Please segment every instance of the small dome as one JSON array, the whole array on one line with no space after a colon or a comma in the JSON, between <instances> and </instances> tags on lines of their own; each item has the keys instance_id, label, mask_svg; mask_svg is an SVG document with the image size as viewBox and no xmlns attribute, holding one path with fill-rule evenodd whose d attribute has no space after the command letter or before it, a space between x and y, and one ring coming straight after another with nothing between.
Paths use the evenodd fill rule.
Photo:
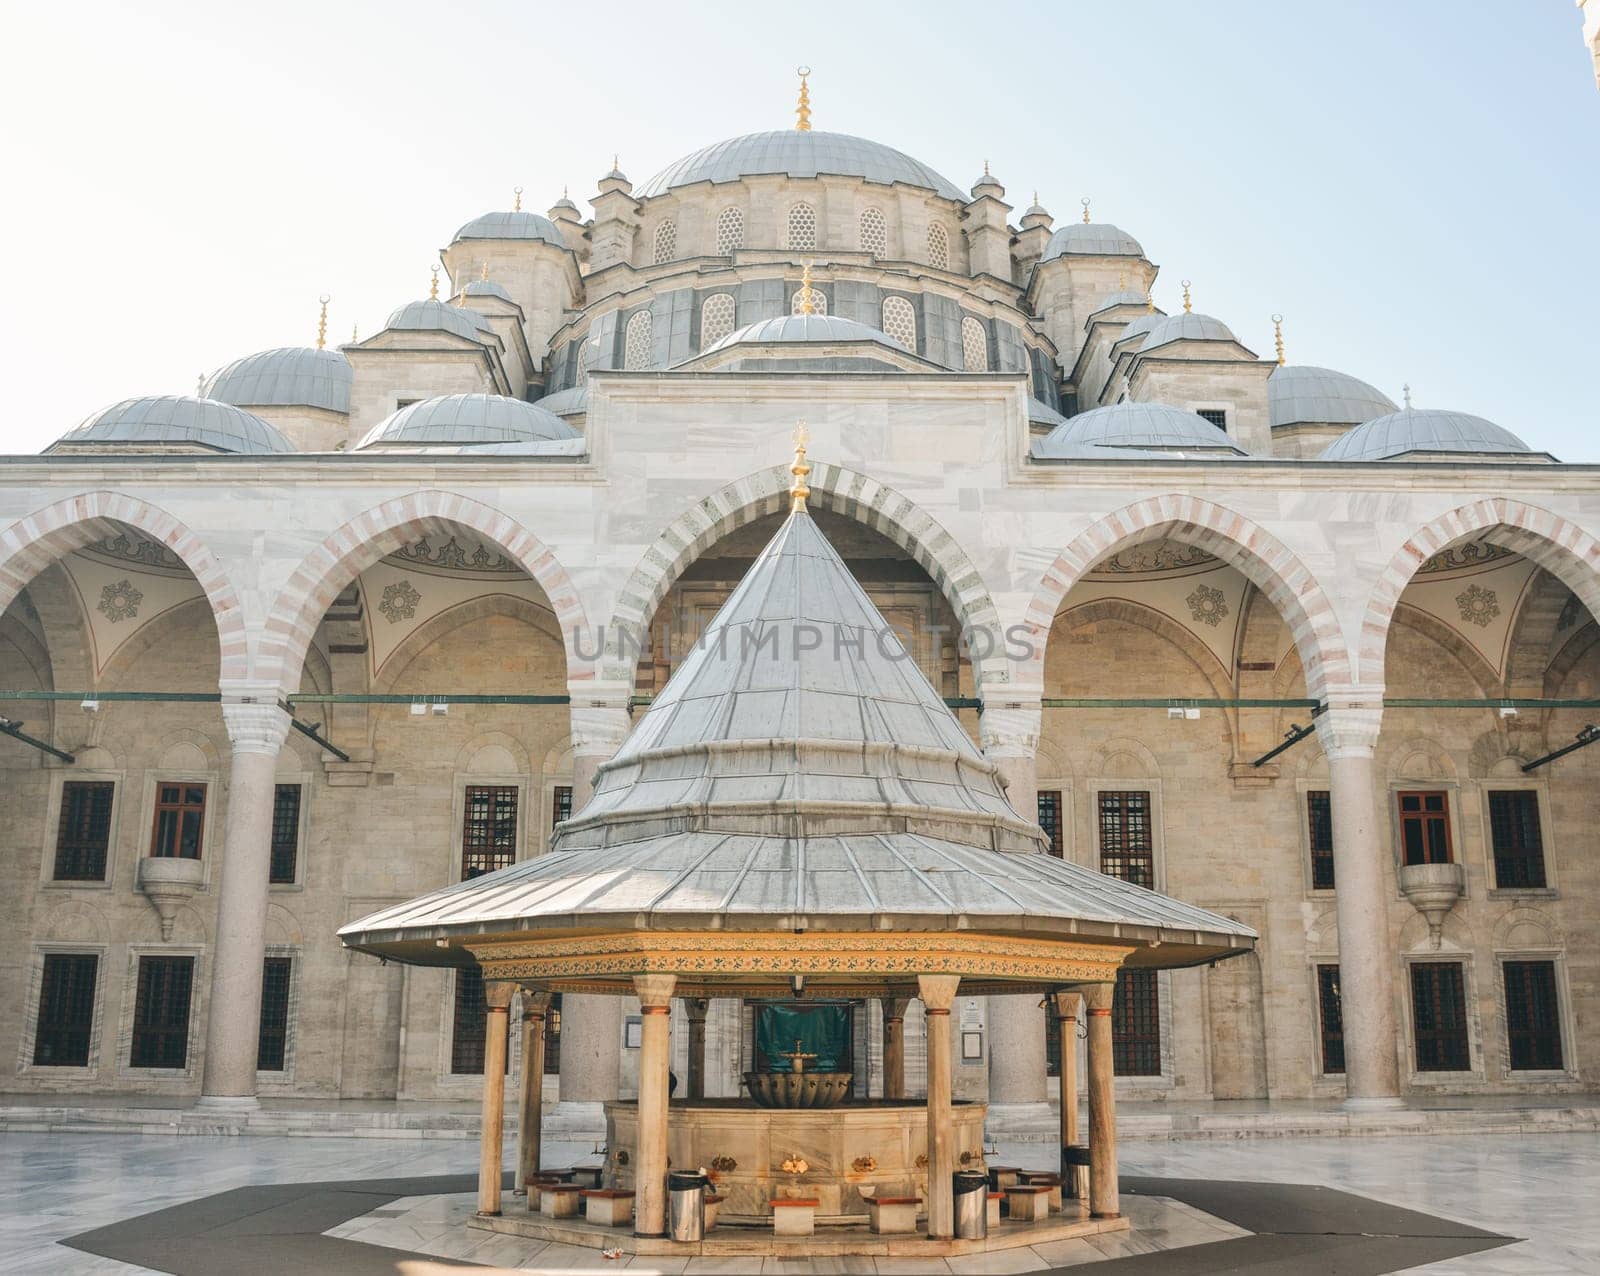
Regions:
<instances>
[{"instance_id":1,"label":"small dome","mask_svg":"<svg viewBox=\"0 0 1600 1276\"><path fill-rule=\"evenodd\" d=\"M1097 316L1115 307L1127 305L1144 307L1149 303L1146 294L1133 290L1124 290L1113 294L1100 303L1085 321L1085 327ZM1122 335L1127 336L1126 330Z\"/></svg>"},{"instance_id":2,"label":"small dome","mask_svg":"<svg viewBox=\"0 0 1600 1276\"><path fill-rule=\"evenodd\" d=\"M1243 454L1223 430L1195 414L1160 402L1125 402L1092 409L1071 418L1032 446L1035 457L1084 455L1085 449L1106 448L1138 450L1224 452Z\"/></svg>"},{"instance_id":3,"label":"small dome","mask_svg":"<svg viewBox=\"0 0 1600 1276\"><path fill-rule=\"evenodd\" d=\"M308 407L347 415L349 411L353 371L347 358L340 351L307 347L288 347L264 351L241 358L213 373L203 385L204 397L236 406L287 406Z\"/></svg>"},{"instance_id":4,"label":"small dome","mask_svg":"<svg viewBox=\"0 0 1600 1276\"><path fill-rule=\"evenodd\" d=\"M880 330L839 316L791 314L750 324L730 334L702 353L707 354L740 345L871 342L908 354L904 346Z\"/></svg>"},{"instance_id":5,"label":"small dome","mask_svg":"<svg viewBox=\"0 0 1600 1276\"><path fill-rule=\"evenodd\" d=\"M758 175L783 175L795 178L812 178L821 175L852 177L886 185L901 184L933 191L944 198L966 203L968 197L943 176L911 157L880 143L840 133L787 129L745 135L719 142L686 156L655 175L634 192L636 198L645 199L700 182L727 183Z\"/></svg>"},{"instance_id":6,"label":"small dome","mask_svg":"<svg viewBox=\"0 0 1600 1276\"><path fill-rule=\"evenodd\" d=\"M154 396L124 400L92 415L56 442L52 449L90 445L122 445L131 451L178 446L234 454L281 454L295 451L286 438L268 422L238 407L206 398L183 396Z\"/></svg>"},{"instance_id":7,"label":"small dome","mask_svg":"<svg viewBox=\"0 0 1600 1276\"><path fill-rule=\"evenodd\" d=\"M514 297L500 284L492 281L477 280L470 282L455 295L459 297L492 297L515 305Z\"/></svg>"},{"instance_id":8,"label":"small dome","mask_svg":"<svg viewBox=\"0 0 1600 1276\"><path fill-rule=\"evenodd\" d=\"M1029 396L1027 400L1028 419L1031 425L1041 425L1053 428L1065 424L1068 419L1057 410L1039 399Z\"/></svg>"},{"instance_id":9,"label":"small dome","mask_svg":"<svg viewBox=\"0 0 1600 1276\"><path fill-rule=\"evenodd\" d=\"M1144 251L1138 241L1128 233L1111 224L1072 222L1053 232L1040 261L1047 262L1068 254L1144 257Z\"/></svg>"},{"instance_id":10,"label":"small dome","mask_svg":"<svg viewBox=\"0 0 1600 1276\"><path fill-rule=\"evenodd\" d=\"M1355 425L1397 411L1397 405L1371 385L1352 376L1328 369L1307 365L1288 365L1276 368L1270 377L1268 385L1270 423L1273 428L1305 423Z\"/></svg>"},{"instance_id":11,"label":"small dome","mask_svg":"<svg viewBox=\"0 0 1600 1276\"><path fill-rule=\"evenodd\" d=\"M997 192L1003 197L1005 187L989 171L986 165L985 171L975 180L970 189L970 194L977 199L982 191Z\"/></svg>"},{"instance_id":12,"label":"small dome","mask_svg":"<svg viewBox=\"0 0 1600 1276\"><path fill-rule=\"evenodd\" d=\"M577 433L558 417L542 407L504 396L485 394L458 394L427 399L401 409L373 427L355 448L430 446L458 447L575 438Z\"/></svg>"},{"instance_id":13,"label":"small dome","mask_svg":"<svg viewBox=\"0 0 1600 1276\"><path fill-rule=\"evenodd\" d=\"M390 314L383 330L445 331L469 340L480 341L485 333L492 333L492 326L488 318L474 309L450 304L436 299L426 299L408 303Z\"/></svg>"},{"instance_id":14,"label":"small dome","mask_svg":"<svg viewBox=\"0 0 1600 1276\"><path fill-rule=\"evenodd\" d=\"M1122 331L1117 338L1118 342L1126 341L1130 338L1146 335L1161 323L1167 316L1159 310L1150 310L1131 321Z\"/></svg>"},{"instance_id":15,"label":"small dome","mask_svg":"<svg viewBox=\"0 0 1600 1276\"><path fill-rule=\"evenodd\" d=\"M1530 454L1526 443L1498 425L1473 415L1438 409L1404 409L1370 420L1337 438L1318 457L1327 461L1373 461L1425 454L1473 455L1478 454Z\"/></svg>"},{"instance_id":16,"label":"small dome","mask_svg":"<svg viewBox=\"0 0 1600 1276\"><path fill-rule=\"evenodd\" d=\"M529 211L510 211L488 212L466 223L455 233L452 242L467 240L534 240L546 242L563 249L568 247L558 227L548 218Z\"/></svg>"},{"instance_id":17,"label":"small dome","mask_svg":"<svg viewBox=\"0 0 1600 1276\"><path fill-rule=\"evenodd\" d=\"M1163 317L1159 323L1152 325L1139 349L1141 353L1178 341L1213 341L1237 343L1237 339L1227 325L1214 317L1197 313L1181 313Z\"/></svg>"},{"instance_id":18,"label":"small dome","mask_svg":"<svg viewBox=\"0 0 1600 1276\"><path fill-rule=\"evenodd\" d=\"M537 402L537 406L559 417L569 417L585 415L587 411L588 383L585 382L546 396Z\"/></svg>"},{"instance_id":19,"label":"small dome","mask_svg":"<svg viewBox=\"0 0 1600 1276\"><path fill-rule=\"evenodd\" d=\"M580 210L564 191L562 197L552 206L548 213L553 217L558 213L571 213L578 216Z\"/></svg>"}]
</instances>

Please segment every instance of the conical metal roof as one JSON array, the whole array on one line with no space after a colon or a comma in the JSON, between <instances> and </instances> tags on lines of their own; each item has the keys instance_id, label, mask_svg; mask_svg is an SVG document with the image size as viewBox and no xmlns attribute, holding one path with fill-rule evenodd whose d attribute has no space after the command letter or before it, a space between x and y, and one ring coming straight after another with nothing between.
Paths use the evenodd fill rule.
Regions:
<instances>
[{"instance_id":1,"label":"conical metal roof","mask_svg":"<svg viewBox=\"0 0 1600 1276\"><path fill-rule=\"evenodd\" d=\"M792 513L616 754L598 772L594 797L578 816L558 826L550 853L371 915L340 930L345 945L422 965L460 962L451 945L551 931L574 935L624 932L969 931L1138 945L1129 963L1179 967L1250 948L1255 932L1223 917L1047 855L1042 830L1009 807L995 764L984 758L804 509Z\"/></svg>"}]
</instances>

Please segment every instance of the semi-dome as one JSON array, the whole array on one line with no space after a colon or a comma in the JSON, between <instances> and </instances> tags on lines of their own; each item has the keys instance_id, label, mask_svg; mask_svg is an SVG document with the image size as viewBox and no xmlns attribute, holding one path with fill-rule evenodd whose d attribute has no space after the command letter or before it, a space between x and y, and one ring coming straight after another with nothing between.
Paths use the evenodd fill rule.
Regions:
<instances>
[{"instance_id":1,"label":"semi-dome","mask_svg":"<svg viewBox=\"0 0 1600 1276\"><path fill-rule=\"evenodd\" d=\"M826 344L869 342L881 345L902 353L907 353L906 348L882 331L865 324L838 316L811 314L792 314L756 322L733 332L702 353L707 354L741 345L764 345L809 343Z\"/></svg>"},{"instance_id":2,"label":"semi-dome","mask_svg":"<svg viewBox=\"0 0 1600 1276\"><path fill-rule=\"evenodd\" d=\"M263 351L240 358L213 373L202 386L206 398L237 406L290 406L314 408L348 415L353 371L347 358L340 351L307 347L288 347Z\"/></svg>"},{"instance_id":3,"label":"semi-dome","mask_svg":"<svg viewBox=\"0 0 1600 1276\"><path fill-rule=\"evenodd\" d=\"M1151 327L1139 349L1141 353L1178 341L1212 341L1237 343L1237 338L1224 322L1211 316L1198 313L1184 312L1163 317L1161 321Z\"/></svg>"},{"instance_id":4,"label":"semi-dome","mask_svg":"<svg viewBox=\"0 0 1600 1276\"><path fill-rule=\"evenodd\" d=\"M536 402L536 406L560 417L582 416L587 413L588 385L587 381L546 396Z\"/></svg>"},{"instance_id":5,"label":"semi-dome","mask_svg":"<svg viewBox=\"0 0 1600 1276\"><path fill-rule=\"evenodd\" d=\"M373 427L356 445L357 449L424 446L457 447L578 438L573 428L545 408L510 397L480 393L440 396L406 406Z\"/></svg>"},{"instance_id":6,"label":"semi-dome","mask_svg":"<svg viewBox=\"0 0 1600 1276\"><path fill-rule=\"evenodd\" d=\"M1033 456L1043 458L1084 455L1087 449L1099 448L1243 454L1224 431L1196 414L1164 403L1127 401L1089 410L1071 418L1033 445Z\"/></svg>"},{"instance_id":7,"label":"semi-dome","mask_svg":"<svg viewBox=\"0 0 1600 1276\"><path fill-rule=\"evenodd\" d=\"M1307 365L1289 365L1276 368L1269 379L1268 388L1270 423L1273 428L1299 424L1359 424L1396 411L1398 406L1380 391L1362 380L1334 370Z\"/></svg>"},{"instance_id":8,"label":"semi-dome","mask_svg":"<svg viewBox=\"0 0 1600 1276\"><path fill-rule=\"evenodd\" d=\"M1112 224L1072 222L1056 230L1052 235L1041 258L1043 263L1066 255L1144 256L1144 249L1134 237Z\"/></svg>"},{"instance_id":9,"label":"semi-dome","mask_svg":"<svg viewBox=\"0 0 1600 1276\"><path fill-rule=\"evenodd\" d=\"M897 183L934 191L944 198L966 203L967 195L932 168L887 145L844 134L820 131L788 129L750 134L715 143L682 158L655 175L633 192L635 198L645 199L700 182L727 183L758 175L784 175L795 178L812 178L821 175L853 177L890 186Z\"/></svg>"},{"instance_id":10,"label":"semi-dome","mask_svg":"<svg viewBox=\"0 0 1600 1276\"><path fill-rule=\"evenodd\" d=\"M278 454L294 452L293 446L274 426L251 413L227 403L188 396L152 396L124 400L94 414L59 439L50 450L110 446L124 447L131 451L183 447L232 454Z\"/></svg>"},{"instance_id":11,"label":"semi-dome","mask_svg":"<svg viewBox=\"0 0 1600 1276\"><path fill-rule=\"evenodd\" d=\"M1370 420L1334 440L1319 456L1322 461L1373 461L1430 454L1453 455L1480 455L1531 454L1527 445L1509 431L1478 416L1448 410L1407 408Z\"/></svg>"},{"instance_id":12,"label":"semi-dome","mask_svg":"<svg viewBox=\"0 0 1600 1276\"><path fill-rule=\"evenodd\" d=\"M460 227L455 234L452 243L467 240L539 240L566 250L567 244L559 229L550 219L533 212L521 210L509 210L484 213Z\"/></svg>"},{"instance_id":13,"label":"semi-dome","mask_svg":"<svg viewBox=\"0 0 1600 1276\"><path fill-rule=\"evenodd\" d=\"M435 299L424 299L408 303L392 312L386 321L384 330L425 331L445 331L469 340L480 341L486 333L492 334L492 324L486 316L471 308L451 304Z\"/></svg>"}]
</instances>

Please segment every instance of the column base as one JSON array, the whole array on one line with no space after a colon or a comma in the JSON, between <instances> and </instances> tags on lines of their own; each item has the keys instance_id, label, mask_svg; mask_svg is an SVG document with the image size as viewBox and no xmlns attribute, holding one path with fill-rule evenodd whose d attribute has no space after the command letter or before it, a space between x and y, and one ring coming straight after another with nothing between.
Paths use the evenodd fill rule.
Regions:
<instances>
[{"instance_id":1,"label":"column base","mask_svg":"<svg viewBox=\"0 0 1600 1276\"><path fill-rule=\"evenodd\" d=\"M1091 1212L1091 1218L1096 1219L1117 1219L1121 1217L1120 1212Z\"/></svg>"},{"instance_id":2,"label":"column base","mask_svg":"<svg viewBox=\"0 0 1600 1276\"><path fill-rule=\"evenodd\" d=\"M1028 1142L1053 1142L1058 1140L1060 1123L1056 1108L1047 1102L990 1102L985 1123L986 1132L991 1139L1004 1139Z\"/></svg>"},{"instance_id":3,"label":"column base","mask_svg":"<svg viewBox=\"0 0 1600 1276\"><path fill-rule=\"evenodd\" d=\"M1402 1098L1383 1096L1384 1097L1348 1097L1339 1104L1342 1110L1352 1112L1399 1110L1407 1106Z\"/></svg>"},{"instance_id":4,"label":"column base","mask_svg":"<svg viewBox=\"0 0 1600 1276\"><path fill-rule=\"evenodd\" d=\"M562 1100L546 1110L543 1118L542 1129L545 1140L578 1141L603 1141L606 1135L606 1120L603 1102L597 1101Z\"/></svg>"},{"instance_id":5,"label":"column base","mask_svg":"<svg viewBox=\"0 0 1600 1276\"><path fill-rule=\"evenodd\" d=\"M257 1096L218 1096L202 1095L196 1102L196 1108L218 1111L248 1112L261 1109Z\"/></svg>"}]
</instances>

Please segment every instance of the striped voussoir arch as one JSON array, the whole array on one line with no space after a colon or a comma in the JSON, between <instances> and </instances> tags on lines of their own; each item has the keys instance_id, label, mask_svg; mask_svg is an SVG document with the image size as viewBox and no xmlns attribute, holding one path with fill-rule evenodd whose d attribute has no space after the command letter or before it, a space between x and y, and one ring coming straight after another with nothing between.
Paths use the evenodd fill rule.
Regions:
<instances>
[{"instance_id":1,"label":"striped voussoir arch","mask_svg":"<svg viewBox=\"0 0 1600 1276\"><path fill-rule=\"evenodd\" d=\"M1073 538L1043 575L1026 615L1030 653L1022 680L1042 688L1045 652L1054 619L1070 589L1102 560L1138 542L1167 537L1200 548L1236 568L1262 590L1284 616L1302 660L1309 695L1321 697L1329 686L1348 683L1349 654L1332 604L1313 573L1273 535L1241 514L1196 496L1169 494L1141 500L1103 517Z\"/></svg>"},{"instance_id":2,"label":"striped voussoir arch","mask_svg":"<svg viewBox=\"0 0 1600 1276\"><path fill-rule=\"evenodd\" d=\"M208 600L218 632L220 655L220 675L223 680L244 679L248 670L250 650L238 592L218 557L197 534L168 512L141 499L113 491L92 491L65 498L23 517L0 532L0 613L5 609L40 571L67 553L120 533L122 526L131 527L168 547L192 572Z\"/></svg>"},{"instance_id":3,"label":"striped voussoir arch","mask_svg":"<svg viewBox=\"0 0 1600 1276\"><path fill-rule=\"evenodd\" d=\"M448 534L456 527L480 534L518 564L541 586L559 623L567 655L569 680L588 680L594 671L576 655L587 622L582 602L565 569L549 548L513 517L473 499L443 490L425 489L399 497L368 510L344 524L305 557L282 588L269 613L258 646L255 673L259 680L277 683L286 695L298 689L302 667L316 628L334 599L360 572L391 553L426 536Z\"/></svg>"},{"instance_id":4,"label":"striped voussoir arch","mask_svg":"<svg viewBox=\"0 0 1600 1276\"><path fill-rule=\"evenodd\" d=\"M1375 584L1364 615L1358 653L1360 678L1365 682L1381 683L1388 631L1401 595L1423 563L1451 545L1467 539L1480 539L1519 554L1543 568L1572 590L1593 616L1600 620L1600 544L1589 532L1550 510L1507 498L1485 498L1441 514L1413 533L1392 557Z\"/></svg>"},{"instance_id":5,"label":"striped voussoir arch","mask_svg":"<svg viewBox=\"0 0 1600 1276\"><path fill-rule=\"evenodd\" d=\"M973 665L978 694L1008 681L999 617L982 576L953 537L928 514L905 496L862 474L828 463L815 463L808 479L812 505L850 518L880 533L908 552L937 585L963 627L992 634L994 652ZM787 508L792 477L786 463L754 472L702 499L667 526L641 558L619 595L612 623L618 633L643 634L660 603L684 571L718 541L741 526ZM637 664L616 658L614 643L607 639L608 660L602 678L633 687Z\"/></svg>"}]
</instances>

